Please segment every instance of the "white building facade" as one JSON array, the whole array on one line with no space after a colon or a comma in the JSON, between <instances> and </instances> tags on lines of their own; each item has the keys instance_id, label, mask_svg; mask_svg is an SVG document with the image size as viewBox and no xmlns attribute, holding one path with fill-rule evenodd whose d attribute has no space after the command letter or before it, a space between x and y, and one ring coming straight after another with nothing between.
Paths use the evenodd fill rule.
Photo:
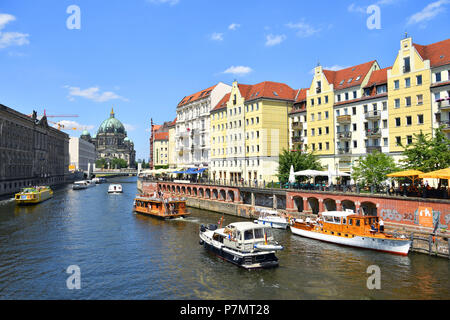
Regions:
<instances>
[{"instance_id":1,"label":"white building facade","mask_svg":"<svg viewBox=\"0 0 450 320\"><path fill-rule=\"evenodd\" d=\"M210 159L210 112L225 95L231 91L231 86L220 82L216 85L183 98L177 107L177 118L175 132L175 163L178 168L190 168L199 167L208 168Z\"/></svg>"},{"instance_id":2,"label":"white building facade","mask_svg":"<svg viewBox=\"0 0 450 320\"><path fill-rule=\"evenodd\" d=\"M93 169L96 159L96 150L95 145L81 138L75 137L70 137L69 143L69 147L70 165L74 165L76 170L84 171L88 171L89 168Z\"/></svg>"}]
</instances>

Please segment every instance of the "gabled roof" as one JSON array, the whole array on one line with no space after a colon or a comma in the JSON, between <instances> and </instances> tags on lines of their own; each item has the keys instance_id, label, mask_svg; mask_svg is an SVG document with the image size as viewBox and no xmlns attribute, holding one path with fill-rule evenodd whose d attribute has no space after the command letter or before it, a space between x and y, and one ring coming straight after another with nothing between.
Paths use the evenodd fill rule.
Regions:
<instances>
[{"instance_id":1,"label":"gabled roof","mask_svg":"<svg viewBox=\"0 0 450 320\"><path fill-rule=\"evenodd\" d=\"M229 93L227 93L219 102L211 111L212 112L214 112L221 109L226 108L227 103L229 100L231 94Z\"/></svg>"},{"instance_id":2,"label":"gabled roof","mask_svg":"<svg viewBox=\"0 0 450 320\"><path fill-rule=\"evenodd\" d=\"M211 91L218 85L214 85L214 86L208 88L200 91L188 96L184 97L178 105L178 107L182 106L184 105L195 101L209 96L211 93Z\"/></svg>"},{"instance_id":3,"label":"gabled roof","mask_svg":"<svg viewBox=\"0 0 450 320\"><path fill-rule=\"evenodd\" d=\"M358 65L344 69L336 71L326 70L322 70L327 79L330 84L333 84L335 90L340 90L351 87L356 86L361 84L367 74L370 70L373 64L376 63L376 59L372 61L368 62Z\"/></svg>"},{"instance_id":4,"label":"gabled roof","mask_svg":"<svg viewBox=\"0 0 450 320\"><path fill-rule=\"evenodd\" d=\"M156 132L155 135L155 141L159 140L162 141L160 140L166 141L164 140L169 140L169 133L167 132Z\"/></svg>"},{"instance_id":5,"label":"gabled roof","mask_svg":"<svg viewBox=\"0 0 450 320\"><path fill-rule=\"evenodd\" d=\"M387 82L387 71L391 69L392 69L392 67L388 67L383 69L373 71L367 84L365 87L366 88L376 85L386 84Z\"/></svg>"},{"instance_id":6,"label":"gabled roof","mask_svg":"<svg viewBox=\"0 0 450 320\"><path fill-rule=\"evenodd\" d=\"M177 119L176 117L172 122L170 122L168 126L170 127L174 127L176 125Z\"/></svg>"},{"instance_id":7,"label":"gabled roof","mask_svg":"<svg viewBox=\"0 0 450 320\"><path fill-rule=\"evenodd\" d=\"M421 56L425 60L430 60L431 67L436 67L448 64L450 64L450 38L442 41L428 45L423 45L413 44L416 49Z\"/></svg>"},{"instance_id":8,"label":"gabled roof","mask_svg":"<svg viewBox=\"0 0 450 320\"><path fill-rule=\"evenodd\" d=\"M305 89L300 89L298 90L295 98L295 102L298 103L296 102L306 101L307 96L307 92L308 88L303 88Z\"/></svg>"}]
</instances>

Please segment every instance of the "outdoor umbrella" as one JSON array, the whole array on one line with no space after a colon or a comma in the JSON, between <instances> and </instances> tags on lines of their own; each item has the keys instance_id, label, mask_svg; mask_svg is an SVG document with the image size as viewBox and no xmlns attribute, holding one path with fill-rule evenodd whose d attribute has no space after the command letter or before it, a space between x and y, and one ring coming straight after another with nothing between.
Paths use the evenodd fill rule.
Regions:
<instances>
[{"instance_id":1,"label":"outdoor umbrella","mask_svg":"<svg viewBox=\"0 0 450 320\"><path fill-rule=\"evenodd\" d=\"M296 179L295 181L295 174L293 165L291 165L289 177L289 183L295 183Z\"/></svg>"},{"instance_id":2,"label":"outdoor umbrella","mask_svg":"<svg viewBox=\"0 0 450 320\"><path fill-rule=\"evenodd\" d=\"M407 170L405 171L395 172L387 175L387 177L405 177L411 179L414 185L414 183L416 178L419 177L420 174L423 174L423 172L418 170Z\"/></svg>"},{"instance_id":3,"label":"outdoor umbrella","mask_svg":"<svg viewBox=\"0 0 450 320\"><path fill-rule=\"evenodd\" d=\"M450 168L445 168L447 169L443 169L431 172L419 174L419 178L425 178L444 179L450 179Z\"/></svg>"}]
</instances>

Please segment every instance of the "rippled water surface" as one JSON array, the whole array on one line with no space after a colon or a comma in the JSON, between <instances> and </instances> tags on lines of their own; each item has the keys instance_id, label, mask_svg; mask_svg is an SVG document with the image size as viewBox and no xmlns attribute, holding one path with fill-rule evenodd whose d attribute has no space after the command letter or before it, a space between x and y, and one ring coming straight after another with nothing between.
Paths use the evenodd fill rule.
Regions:
<instances>
[{"instance_id":1,"label":"rippled water surface","mask_svg":"<svg viewBox=\"0 0 450 320\"><path fill-rule=\"evenodd\" d=\"M32 207L17 207L12 200L0 201L0 299L290 299L450 299L449 260L412 253L407 257L337 246L295 236L288 231L275 230L275 237L286 249L277 254L281 264L277 269L247 271L222 260L206 251L198 243L198 232L200 224L215 223L221 218L221 214L192 209L188 209L192 214L189 218L166 221L134 214L132 210L133 199L136 193L136 177L109 179L123 185L125 193L118 195L107 195L108 183L85 190L74 191L68 186L55 190L53 199ZM367 290L367 267L375 264L381 269L381 290ZM65 284L69 275L65 270L71 265L78 265L81 271L81 290L69 290ZM243 219L225 215L225 224Z\"/></svg>"}]
</instances>

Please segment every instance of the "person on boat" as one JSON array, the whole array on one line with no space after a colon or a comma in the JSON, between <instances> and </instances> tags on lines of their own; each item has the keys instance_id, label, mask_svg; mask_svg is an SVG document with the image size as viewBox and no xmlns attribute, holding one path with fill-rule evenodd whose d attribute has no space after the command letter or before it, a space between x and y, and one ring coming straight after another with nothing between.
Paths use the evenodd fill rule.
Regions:
<instances>
[{"instance_id":1,"label":"person on boat","mask_svg":"<svg viewBox=\"0 0 450 320\"><path fill-rule=\"evenodd\" d=\"M307 217L305 220L305 221L308 225L311 221L310 217Z\"/></svg>"},{"instance_id":2,"label":"person on boat","mask_svg":"<svg viewBox=\"0 0 450 320\"><path fill-rule=\"evenodd\" d=\"M379 222L379 226L380 232L384 232L384 222L380 217Z\"/></svg>"},{"instance_id":3,"label":"person on boat","mask_svg":"<svg viewBox=\"0 0 450 320\"><path fill-rule=\"evenodd\" d=\"M371 227L370 231L375 233L379 231L378 230L375 225L374 222L371 226Z\"/></svg>"}]
</instances>

